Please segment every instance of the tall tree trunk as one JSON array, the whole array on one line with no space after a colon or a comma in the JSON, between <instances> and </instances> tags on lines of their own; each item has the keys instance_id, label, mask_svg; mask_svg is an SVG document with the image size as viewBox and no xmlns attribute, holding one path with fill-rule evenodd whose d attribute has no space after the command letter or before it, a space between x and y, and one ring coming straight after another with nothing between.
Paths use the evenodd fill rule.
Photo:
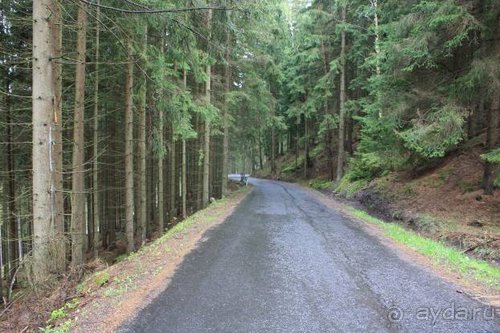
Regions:
<instances>
[{"instance_id":1,"label":"tall tree trunk","mask_svg":"<svg viewBox=\"0 0 500 333\"><path fill-rule=\"evenodd\" d=\"M182 198L182 217L184 220L187 216L187 170L186 141L184 138L182 141ZM183 88L185 92L187 89L187 72L184 68L183 73Z\"/></svg>"},{"instance_id":2,"label":"tall tree trunk","mask_svg":"<svg viewBox=\"0 0 500 333\"><path fill-rule=\"evenodd\" d=\"M158 158L158 180L157 184L158 188L158 229L162 234L165 229L165 194L163 184L164 186L163 167L163 162L165 158L164 154L161 154ZM159 110L158 115L158 137L159 141L158 143L162 148L164 145L163 137L164 135L163 129L164 130L163 110Z\"/></svg>"},{"instance_id":3,"label":"tall tree trunk","mask_svg":"<svg viewBox=\"0 0 500 333\"><path fill-rule=\"evenodd\" d=\"M50 27L53 40L52 46L53 48L52 53L55 60L53 66L53 74L52 76L54 88L54 129L53 154L56 156L54 165L55 169L54 175L55 197L55 208L54 227L61 250L56 254L57 272L62 273L66 268L66 242L64 218L63 176L63 155L62 120L62 66L59 59L62 57L62 24L61 5L60 1L55 1L54 5L54 9L50 23Z\"/></svg>"},{"instance_id":4,"label":"tall tree trunk","mask_svg":"<svg viewBox=\"0 0 500 333\"><path fill-rule=\"evenodd\" d=\"M305 148L304 167L304 178L307 178L308 176L308 172L309 152L309 135L308 120L306 115L304 115L304 120L305 140Z\"/></svg>"},{"instance_id":5,"label":"tall tree trunk","mask_svg":"<svg viewBox=\"0 0 500 333\"><path fill-rule=\"evenodd\" d=\"M498 125L500 109L499 108L499 96L493 96L492 100L488 114L488 125L486 146L490 151L496 147L498 140ZM483 186L485 193L489 195L493 194L494 187L495 173L495 165L487 161L485 163L483 178Z\"/></svg>"},{"instance_id":6,"label":"tall tree trunk","mask_svg":"<svg viewBox=\"0 0 500 333\"><path fill-rule=\"evenodd\" d=\"M375 61L376 69L376 76L380 76L381 72L380 65L380 37L379 26L378 5L378 0L370 0L372 6L374 10L374 29L375 37L374 46L376 54L376 63Z\"/></svg>"},{"instance_id":7,"label":"tall tree trunk","mask_svg":"<svg viewBox=\"0 0 500 333\"><path fill-rule=\"evenodd\" d=\"M7 206L7 232L8 256L7 261L9 265L9 281L13 280L18 263L18 254L16 245L16 241L18 232L16 220L17 215L16 192L16 183L15 156L13 142L14 140L12 130L13 124L11 99L10 95L5 95L5 110L0 110L5 112L6 116L6 134L5 141L6 145L7 183L7 194L6 198ZM11 81L7 74L7 80L5 90L7 92L11 91Z\"/></svg>"},{"instance_id":8,"label":"tall tree trunk","mask_svg":"<svg viewBox=\"0 0 500 333\"><path fill-rule=\"evenodd\" d=\"M263 158L262 137L262 132L260 128L260 120L259 123L259 140L258 144L259 154L259 164L260 170L263 170L264 166L263 167L264 161L263 163L264 156Z\"/></svg>"},{"instance_id":9,"label":"tall tree trunk","mask_svg":"<svg viewBox=\"0 0 500 333\"><path fill-rule=\"evenodd\" d=\"M160 232L163 233L165 229L164 212L164 167L164 154L162 153L158 158L158 184L157 182L158 190L158 227ZM158 134L160 148L164 146L164 121L163 110L159 109L159 115Z\"/></svg>"},{"instance_id":10,"label":"tall tree trunk","mask_svg":"<svg viewBox=\"0 0 500 333\"><path fill-rule=\"evenodd\" d=\"M276 156L276 139L275 118L275 112L274 105L272 105L271 108L271 161L271 172L273 179L276 179L277 175ZM269 91L270 95L274 95L272 93L271 87L271 83L269 83Z\"/></svg>"},{"instance_id":11,"label":"tall tree trunk","mask_svg":"<svg viewBox=\"0 0 500 333\"><path fill-rule=\"evenodd\" d=\"M134 232L134 162L133 147L134 143L133 118L133 96L134 66L132 44L129 39L127 42L127 47L128 59L126 67L125 100L125 224L127 243L127 251L130 252L134 251L135 247Z\"/></svg>"},{"instance_id":12,"label":"tall tree trunk","mask_svg":"<svg viewBox=\"0 0 500 333\"><path fill-rule=\"evenodd\" d=\"M375 60L376 76L380 77L381 73L380 60L380 30L379 25L378 4L378 0L370 0L372 6L374 10L374 33L375 35L374 46L376 58ZM382 108L379 108L379 115L378 113L379 118L383 118L383 113ZM377 99L379 99L379 96L377 96ZM379 93L376 94L380 95Z\"/></svg>"},{"instance_id":13,"label":"tall tree trunk","mask_svg":"<svg viewBox=\"0 0 500 333\"><path fill-rule=\"evenodd\" d=\"M343 177L343 173L345 153L344 145L345 129L345 113L346 91L346 33L344 28L341 33L341 51L340 56L341 66L340 70L341 74L340 81L340 106L339 125L338 148L337 178L337 182ZM347 13L346 5L344 5L341 10L341 19L344 24L346 21L346 11Z\"/></svg>"},{"instance_id":14,"label":"tall tree trunk","mask_svg":"<svg viewBox=\"0 0 500 333\"><path fill-rule=\"evenodd\" d=\"M276 161L276 136L275 132L274 121L271 126L271 169L272 177L275 178L276 178L277 174Z\"/></svg>"},{"instance_id":15,"label":"tall tree trunk","mask_svg":"<svg viewBox=\"0 0 500 333\"><path fill-rule=\"evenodd\" d=\"M82 3L78 10L77 33L77 59L75 81L75 96L74 119L73 142L72 177L71 210L71 226L72 248L72 265L76 267L84 264L84 249L85 227L86 223L85 218L85 204L86 196L84 192L85 188L84 151L85 153L84 130L84 114L85 92L86 45L87 11L87 5Z\"/></svg>"},{"instance_id":16,"label":"tall tree trunk","mask_svg":"<svg viewBox=\"0 0 500 333\"><path fill-rule=\"evenodd\" d=\"M2 229L3 225L4 224L0 225L0 267L4 267L4 260L3 241L3 231L2 233L3 227ZM2 298L3 300L4 294L4 279L3 270L0 270L0 298ZM3 200L2 209L5 209L7 205L5 203ZM1 218L3 219L3 215Z\"/></svg>"},{"instance_id":17,"label":"tall tree trunk","mask_svg":"<svg viewBox=\"0 0 500 333\"><path fill-rule=\"evenodd\" d=\"M59 156L54 154L53 147L55 124L55 89L53 81L54 69L53 53L54 47L54 40L51 35L51 25L56 3L52 0L40 0L33 2L33 59L32 82L33 138L32 164L33 170L33 276L35 284L42 283L49 278L52 272L57 271L58 263L56 262L59 257L53 249L61 250L55 227L55 219L57 212L55 202L55 168L58 163Z\"/></svg>"},{"instance_id":18,"label":"tall tree trunk","mask_svg":"<svg viewBox=\"0 0 500 333\"><path fill-rule=\"evenodd\" d=\"M144 72L147 61L146 57L147 41L147 35L148 31L147 26L145 24L142 49L143 55L142 63L143 70L141 73L141 84L139 93L138 122L138 173L139 179L137 184L138 188L138 226L140 230L139 239L140 243L144 244L146 240L147 224L147 213L146 190L146 103L147 87L146 76Z\"/></svg>"},{"instance_id":19,"label":"tall tree trunk","mask_svg":"<svg viewBox=\"0 0 500 333\"><path fill-rule=\"evenodd\" d=\"M160 233L163 233L165 229L165 224L164 213L165 209L164 186L164 161L165 157L164 150L164 110L158 107L158 138L159 142L158 143L161 147L160 152L161 150L160 156L158 156L158 179L157 183L158 193L158 226ZM165 50L165 36L166 32L162 31L160 50L161 55L164 56Z\"/></svg>"},{"instance_id":20,"label":"tall tree trunk","mask_svg":"<svg viewBox=\"0 0 500 333\"><path fill-rule=\"evenodd\" d=\"M295 153L295 170L299 169L298 168L298 161L300 146L300 133L299 128L300 120L300 116L297 116L296 131L296 135L295 142L296 140Z\"/></svg>"},{"instance_id":21,"label":"tall tree trunk","mask_svg":"<svg viewBox=\"0 0 500 333\"><path fill-rule=\"evenodd\" d=\"M209 202L209 181L210 159L210 121L206 118L204 129L203 169L203 177L202 184L203 182L202 195L202 206L203 208L207 206ZM207 78L205 88L205 101L208 107L211 103L211 65L209 64L206 69ZM209 36L207 44L207 50L210 50L210 44L212 25L212 19L213 13L212 9L208 9L207 27L209 32Z\"/></svg>"},{"instance_id":22,"label":"tall tree trunk","mask_svg":"<svg viewBox=\"0 0 500 333\"><path fill-rule=\"evenodd\" d=\"M174 224L176 215L176 199L175 201L176 195L176 162L175 129L172 125L170 136L170 143L169 148L170 152L170 156L169 163L170 161L169 170L170 175L169 186L170 184L169 193L169 222Z\"/></svg>"},{"instance_id":23,"label":"tall tree trunk","mask_svg":"<svg viewBox=\"0 0 500 333\"><path fill-rule=\"evenodd\" d=\"M96 23L95 48L95 68L94 97L93 142L93 175L92 179L93 183L92 187L93 191L93 243L92 241L93 255L96 259L98 255L99 235L98 233L100 226L101 217L100 212L100 196L99 192L100 188L99 181L99 95L99 71L100 49L100 0L97 0L96 15L95 19Z\"/></svg>"},{"instance_id":24,"label":"tall tree trunk","mask_svg":"<svg viewBox=\"0 0 500 333\"><path fill-rule=\"evenodd\" d=\"M226 62L224 70L225 70L224 103L222 119L223 123L223 135L222 178L222 196L227 196L228 172L229 139L229 129L228 112L229 110L228 95L231 89L232 82L231 65L231 30L227 27L226 34L226 45L225 62ZM231 11L226 11L227 19L227 24L229 27L231 20ZM228 2L231 4L231 1Z\"/></svg>"},{"instance_id":25,"label":"tall tree trunk","mask_svg":"<svg viewBox=\"0 0 500 333\"><path fill-rule=\"evenodd\" d=\"M328 161L329 179L333 181L335 177L334 173L335 167L335 163L333 151L334 151L333 142L333 129L329 127L325 134L325 146L327 151ZM324 41L322 39L321 43L323 66L323 70L325 77L329 72L330 71L328 50L327 49ZM330 116L330 106L328 97L326 97L325 103L325 107L324 111L326 116ZM326 89L329 90L328 86Z\"/></svg>"}]
</instances>

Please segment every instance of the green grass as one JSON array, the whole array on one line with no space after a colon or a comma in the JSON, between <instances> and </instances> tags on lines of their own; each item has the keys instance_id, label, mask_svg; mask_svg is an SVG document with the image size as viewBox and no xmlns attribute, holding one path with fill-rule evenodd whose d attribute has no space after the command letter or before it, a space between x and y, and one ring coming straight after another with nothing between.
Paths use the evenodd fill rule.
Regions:
<instances>
[{"instance_id":1,"label":"green grass","mask_svg":"<svg viewBox=\"0 0 500 333\"><path fill-rule=\"evenodd\" d=\"M304 164L304 155L299 155L296 162L295 158L295 154L294 157L294 158L289 160L288 163L283 164L281 168L281 173L292 173L301 168Z\"/></svg>"},{"instance_id":2,"label":"green grass","mask_svg":"<svg viewBox=\"0 0 500 333\"><path fill-rule=\"evenodd\" d=\"M321 179L315 178L317 179L314 179L309 182L309 186L313 188L313 189L322 190L332 187L333 183L332 181L328 180Z\"/></svg>"},{"instance_id":3,"label":"green grass","mask_svg":"<svg viewBox=\"0 0 500 333\"><path fill-rule=\"evenodd\" d=\"M40 327L40 331L44 333L65 333L69 332L72 326L73 322L71 319L68 319L61 324L55 327L49 325L45 327Z\"/></svg>"},{"instance_id":4,"label":"green grass","mask_svg":"<svg viewBox=\"0 0 500 333\"><path fill-rule=\"evenodd\" d=\"M343 177L336 187L336 191L343 196L347 198L352 198L354 194L361 190L364 187L368 184L368 181L363 179L361 180L352 181L347 178L349 177Z\"/></svg>"},{"instance_id":5,"label":"green grass","mask_svg":"<svg viewBox=\"0 0 500 333\"><path fill-rule=\"evenodd\" d=\"M462 278L474 280L498 291L500 287L497 282L500 281L500 268L494 266L484 261L474 259L467 256L458 250L447 246L440 242L423 237L397 224L386 223L364 212L351 207L347 207L348 212L358 218L381 227L385 234L392 239L422 254L431 258L434 264L460 274Z\"/></svg>"}]
</instances>

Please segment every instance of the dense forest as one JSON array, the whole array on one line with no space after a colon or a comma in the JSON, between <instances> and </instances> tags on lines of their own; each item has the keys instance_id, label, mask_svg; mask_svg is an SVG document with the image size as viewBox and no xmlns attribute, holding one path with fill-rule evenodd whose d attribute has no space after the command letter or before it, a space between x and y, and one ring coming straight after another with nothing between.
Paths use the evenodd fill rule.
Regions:
<instances>
[{"instance_id":1,"label":"dense forest","mask_svg":"<svg viewBox=\"0 0 500 333\"><path fill-rule=\"evenodd\" d=\"M369 180L392 171L418 170L473 142L479 143L483 192L491 195L499 184L500 7L495 0L404 0L316 0L312 1L248 0L34 0L2 0L0 7L0 234L0 294L8 299L14 285L19 282L42 285L100 255L102 250L124 246L129 253L186 217L228 194L228 173L253 173L267 169L272 178L297 169L307 178L317 159L321 155L326 176L337 184ZM277 166L277 160L288 153L296 157L288 169Z\"/></svg>"}]
</instances>

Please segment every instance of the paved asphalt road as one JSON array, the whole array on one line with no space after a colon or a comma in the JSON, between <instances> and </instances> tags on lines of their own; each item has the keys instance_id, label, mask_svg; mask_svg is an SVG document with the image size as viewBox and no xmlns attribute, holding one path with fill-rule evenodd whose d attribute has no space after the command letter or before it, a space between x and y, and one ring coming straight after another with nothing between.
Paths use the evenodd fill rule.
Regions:
<instances>
[{"instance_id":1,"label":"paved asphalt road","mask_svg":"<svg viewBox=\"0 0 500 333\"><path fill-rule=\"evenodd\" d=\"M187 257L175 274L168 288L135 318L121 328L121 332L360 332L500 332L499 310L489 308L456 291L455 287L413 264L401 259L390 249L380 244L378 240L365 232L355 223L347 220L337 212L325 206L307 192L293 185L280 182L251 179L255 189L241 204L230 218L221 225L207 233L204 242Z\"/></svg>"}]
</instances>

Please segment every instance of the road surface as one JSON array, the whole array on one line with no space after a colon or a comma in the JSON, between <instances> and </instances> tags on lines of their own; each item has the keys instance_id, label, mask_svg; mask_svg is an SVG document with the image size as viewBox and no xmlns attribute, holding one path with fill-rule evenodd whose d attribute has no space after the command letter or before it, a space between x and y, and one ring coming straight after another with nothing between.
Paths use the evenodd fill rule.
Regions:
<instances>
[{"instance_id":1,"label":"road surface","mask_svg":"<svg viewBox=\"0 0 500 333\"><path fill-rule=\"evenodd\" d=\"M119 329L123 332L360 332L500 332L499 310L488 307L471 299L467 295L458 293L457 288L414 264L406 261L366 232L356 223L348 220L335 211L326 207L312 195L296 186L281 182L251 179L254 190L224 223L207 233L198 248L188 255L175 274L168 288L156 299L129 322Z\"/></svg>"}]
</instances>

